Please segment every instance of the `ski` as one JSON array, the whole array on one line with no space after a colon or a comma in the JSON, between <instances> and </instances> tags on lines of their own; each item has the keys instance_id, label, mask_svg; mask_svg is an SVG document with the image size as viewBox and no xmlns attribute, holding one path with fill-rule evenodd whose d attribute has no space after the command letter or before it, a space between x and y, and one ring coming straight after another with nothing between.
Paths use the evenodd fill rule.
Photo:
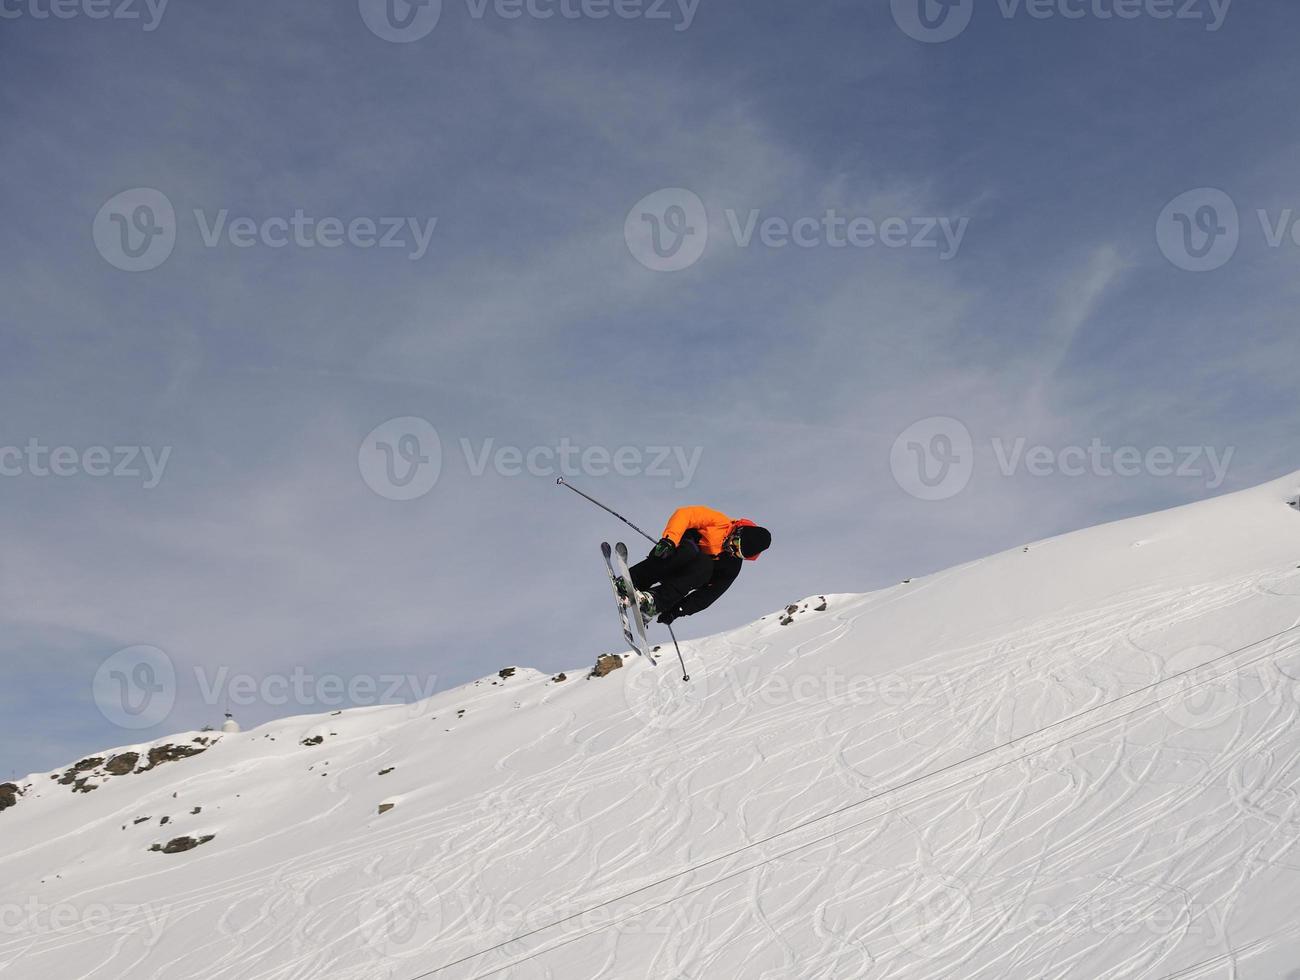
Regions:
<instances>
[{"instance_id":1,"label":"ski","mask_svg":"<svg viewBox=\"0 0 1300 980\"><path fill-rule=\"evenodd\" d=\"M616 598L624 636L630 647L640 655L646 657L657 666L657 661L650 652L644 637L644 629L637 609L636 616L637 634L633 630L630 605L635 606L635 599L625 599L619 589L619 578L624 580L631 595L636 594L630 583L630 574L627 574L626 549L624 545L619 545L621 558L622 574L616 567L610 543L604 542L600 547L607 565L610 581Z\"/></svg>"},{"instance_id":2,"label":"ski","mask_svg":"<svg viewBox=\"0 0 1300 980\"><path fill-rule=\"evenodd\" d=\"M628 551L625 543L619 542L615 548L615 565L627 589L628 597L625 601L628 606L628 613L634 625L639 642L638 651L657 666L657 661L651 652L646 633L646 625L640 609L640 594L633 585L628 562Z\"/></svg>"}]
</instances>

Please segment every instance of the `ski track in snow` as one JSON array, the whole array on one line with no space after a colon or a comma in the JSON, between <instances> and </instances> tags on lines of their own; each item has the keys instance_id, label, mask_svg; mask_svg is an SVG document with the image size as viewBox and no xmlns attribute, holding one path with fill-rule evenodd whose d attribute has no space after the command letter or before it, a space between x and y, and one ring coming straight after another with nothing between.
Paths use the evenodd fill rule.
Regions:
<instances>
[{"instance_id":1,"label":"ski track in snow","mask_svg":"<svg viewBox=\"0 0 1300 980\"><path fill-rule=\"evenodd\" d=\"M1293 562L1186 585L1140 584L1097 601L1004 623L969 642L893 652L895 667L917 686L907 697L777 696L772 679L814 677L825 666L867 675L875 669L877 623L987 575L1000 555L867 597L835 597L827 613L802 612L785 628L768 620L684 647L697 684L645 706L681 678L634 659L609 678L538 689L544 679L458 693L471 727L456 745L481 788L458 796L396 780L398 808L379 818L372 809L387 788L375 770L446 764L432 738L457 722L448 706L422 713L399 707L393 724L348 735L349 716L281 723L276 762L314 770L313 810L282 826L225 832L236 816L213 816L218 840L171 863L134 848L109 880L79 885L71 872L53 894L73 907L129 894L165 910L168 931L157 945L144 944L133 912L110 917L97 928L0 932L4 976L224 980L615 977L890 978L1264 977L1252 963L1300 962L1300 928L1290 921L1300 893L1300 704L1268 678L1300 678L1300 575ZM118 825L165 806L154 796L147 805L130 796L81 825L4 850L0 875L93 836L115 845ZM188 800L257 779L269 763L257 756L223 766L230 744L175 766L164 789ZM1192 693L1217 699L1199 716L1160 671L1167 656L1217 644L1222 665ZM504 704L520 696L535 715L525 741L501 746L487 728L513 721ZM315 750L295 748L304 732L329 726L340 734ZM13 882L0 886L0 907L33 892ZM99 804L94 794L65 805Z\"/></svg>"}]
</instances>

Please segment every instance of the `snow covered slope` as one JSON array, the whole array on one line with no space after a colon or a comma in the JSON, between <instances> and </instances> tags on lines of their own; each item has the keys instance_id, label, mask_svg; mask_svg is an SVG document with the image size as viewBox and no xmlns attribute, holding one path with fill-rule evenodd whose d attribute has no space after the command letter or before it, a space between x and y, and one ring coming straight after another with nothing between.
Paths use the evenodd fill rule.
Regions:
<instances>
[{"instance_id":1,"label":"snow covered slope","mask_svg":"<svg viewBox=\"0 0 1300 980\"><path fill-rule=\"evenodd\" d=\"M563 682L523 669L414 704L291 719L236 735L190 735L104 753L75 771L31 775L0 814L0 973L5 979L366 980L497 976L519 978L1177 977L1300 978L1300 518L1300 474L1244 493L1037 543L867 596L819 596L739 630L687 645L694 683L684 686L670 656L657 671L637 659L599 679L575 669Z\"/></svg>"}]
</instances>

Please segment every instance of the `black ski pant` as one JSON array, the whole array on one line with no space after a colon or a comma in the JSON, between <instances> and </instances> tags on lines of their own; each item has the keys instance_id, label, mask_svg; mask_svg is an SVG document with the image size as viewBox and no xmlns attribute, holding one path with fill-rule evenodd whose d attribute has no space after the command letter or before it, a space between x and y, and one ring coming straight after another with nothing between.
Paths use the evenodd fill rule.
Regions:
<instances>
[{"instance_id":1,"label":"black ski pant","mask_svg":"<svg viewBox=\"0 0 1300 980\"><path fill-rule=\"evenodd\" d=\"M659 611L668 611L676 609L689 593L704 586L712 578L715 562L711 557L701 552L697 544L689 539L684 539L671 556L661 559L650 556L630 568L632 583L639 592L653 588Z\"/></svg>"}]
</instances>

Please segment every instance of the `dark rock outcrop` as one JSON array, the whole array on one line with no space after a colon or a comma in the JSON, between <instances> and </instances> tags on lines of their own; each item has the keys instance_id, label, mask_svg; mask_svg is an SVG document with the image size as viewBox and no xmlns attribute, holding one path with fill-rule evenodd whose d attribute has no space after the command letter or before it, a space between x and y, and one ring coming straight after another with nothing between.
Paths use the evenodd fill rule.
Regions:
<instances>
[{"instance_id":1,"label":"dark rock outcrop","mask_svg":"<svg viewBox=\"0 0 1300 980\"><path fill-rule=\"evenodd\" d=\"M7 783L0 784L0 812L17 804L17 796L22 795L20 789L15 783Z\"/></svg>"},{"instance_id":2,"label":"dark rock outcrop","mask_svg":"<svg viewBox=\"0 0 1300 980\"><path fill-rule=\"evenodd\" d=\"M618 655L609 654L600 656L597 661L594 668L589 676L595 678L601 678L624 666L623 658Z\"/></svg>"},{"instance_id":3,"label":"dark rock outcrop","mask_svg":"<svg viewBox=\"0 0 1300 980\"><path fill-rule=\"evenodd\" d=\"M146 766L136 769L141 760L140 752L124 752L106 759L102 757L90 757L82 759L61 774L53 773L50 777L61 785L71 786L74 793L89 793L99 788L106 779L150 771L162 764L187 758L203 753L217 739L205 737L197 737L188 744L168 744L152 747L148 753Z\"/></svg>"},{"instance_id":4,"label":"dark rock outcrop","mask_svg":"<svg viewBox=\"0 0 1300 980\"><path fill-rule=\"evenodd\" d=\"M81 760L68 769L58 780L60 785L73 785L80 780L83 784L85 780L81 778L80 774L94 769L103 764L105 760L100 757L92 757Z\"/></svg>"},{"instance_id":5,"label":"dark rock outcrop","mask_svg":"<svg viewBox=\"0 0 1300 980\"><path fill-rule=\"evenodd\" d=\"M127 775L134 771L140 757L138 752L128 752L112 757L104 767L106 774L116 776Z\"/></svg>"},{"instance_id":6,"label":"dark rock outcrop","mask_svg":"<svg viewBox=\"0 0 1300 980\"><path fill-rule=\"evenodd\" d=\"M819 596L820 604L814 607L808 601L801 606L797 603L788 605L780 615L779 625L786 626L793 624L795 615L810 610L823 613L828 607L828 602L825 596Z\"/></svg>"},{"instance_id":7,"label":"dark rock outcrop","mask_svg":"<svg viewBox=\"0 0 1300 980\"><path fill-rule=\"evenodd\" d=\"M214 839L216 835L205 835L197 839L189 836L174 838L165 845L155 843L150 848L150 852L159 852L165 854L171 854L180 853L191 850Z\"/></svg>"},{"instance_id":8,"label":"dark rock outcrop","mask_svg":"<svg viewBox=\"0 0 1300 980\"><path fill-rule=\"evenodd\" d=\"M148 764L138 771L147 772L163 764L181 760L195 756L206 751L210 743L208 739L201 738L194 740L195 744L184 745L178 744L168 744L151 748L148 753L147 760Z\"/></svg>"}]
</instances>

